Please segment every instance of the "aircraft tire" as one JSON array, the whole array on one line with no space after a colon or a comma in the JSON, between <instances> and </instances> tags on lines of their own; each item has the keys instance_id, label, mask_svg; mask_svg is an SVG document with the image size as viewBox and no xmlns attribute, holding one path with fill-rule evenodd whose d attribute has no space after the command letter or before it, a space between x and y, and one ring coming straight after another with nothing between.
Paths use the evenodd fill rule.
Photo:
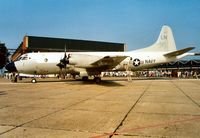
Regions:
<instances>
[{"instance_id":1,"label":"aircraft tire","mask_svg":"<svg viewBox=\"0 0 200 138\"><path fill-rule=\"evenodd\" d=\"M88 76L83 76L82 79L84 81L88 81Z\"/></svg>"},{"instance_id":2,"label":"aircraft tire","mask_svg":"<svg viewBox=\"0 0 200 138\"><path fill-rule=\"evenodd\" d=\"M94 80L96 84L99 84L101 82L101 78L99 77L95 77Z\"/></svg>"},{"instance_id":3,"label":"aircraft tire","mask_svg":"<svg viewBox=\"0 0 200 138\"><path fill-rule=\"evenodd\" d=\"M37 83L37 81L34 77L31 81L33 83Z\"/></svg>"}]
</instances>

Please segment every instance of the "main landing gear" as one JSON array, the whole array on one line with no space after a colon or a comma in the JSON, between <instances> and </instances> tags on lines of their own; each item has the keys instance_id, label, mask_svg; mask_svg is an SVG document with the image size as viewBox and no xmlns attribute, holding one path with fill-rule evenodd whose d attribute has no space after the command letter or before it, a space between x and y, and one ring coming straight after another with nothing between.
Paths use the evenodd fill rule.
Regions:
<instances>
[{"instance_id":1,"label":"main landing gear","mask_svg":"<svg viewBox=\"0 0 200 138\"><path fill-rule=\"evenodd\" d=\"M101 82L101 77L94 77L94 81L97 85L98 84Z\"/></svg>"},{"instance_id":2,"label":"main landing gear","mask_svg":"<svg viewBox=\"0 0 200 138\"><path fill-rule=\"evenodd\" d=\"M95 76L93 80L96 84L102 83L101 82L101 77L99 76ZM88 76L83 76L82 79L82 81L88 81L89 80Z\"/></svg>"},{"instance_id":3,"label":"main landing gear","mask_svg":"<svg viewBox=\"0 0 200 138\"><path fill-rule=\"evenodd\" d=\"M83 76L82 79L82 81L88 81L88 76Z\"/></svg>"}]
</instances>

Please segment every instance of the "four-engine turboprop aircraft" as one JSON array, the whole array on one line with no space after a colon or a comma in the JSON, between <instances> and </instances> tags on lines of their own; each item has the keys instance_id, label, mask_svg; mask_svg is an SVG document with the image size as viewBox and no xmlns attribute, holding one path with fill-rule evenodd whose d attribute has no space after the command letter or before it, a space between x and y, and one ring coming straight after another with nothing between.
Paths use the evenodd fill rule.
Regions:
<instances>
[{"instance_id":1,"label":"four-engine turboprop aircraft","mask_svg":"<svg viewBox=\"0 0 200 138\"><path fill-rule=\"evenodd\" d=\"M171 29L167 26L163 26L159 36L156 42L152 45L146 48L141 49L132 51L124 52L50 52L28 53L23 55L16 61L10 63L6 65L6 69L11 72L25 73L30 74L58 74L62 69L66 69L66 72L74 74L79 74L83 80L87 80L89 76L94 76L94 80L99 83L101 80L100 76L101 72L111 70L117 70L124 71L128 69L134 71L152 67L163 63L167 63L173 61L179 60L179 59L189 55L195 55L195 53L186 53L191 50L195 47L188 47L177 51L174 39ZM35 82L35 80L32 81Z\"/></svg>"}]
</instances>

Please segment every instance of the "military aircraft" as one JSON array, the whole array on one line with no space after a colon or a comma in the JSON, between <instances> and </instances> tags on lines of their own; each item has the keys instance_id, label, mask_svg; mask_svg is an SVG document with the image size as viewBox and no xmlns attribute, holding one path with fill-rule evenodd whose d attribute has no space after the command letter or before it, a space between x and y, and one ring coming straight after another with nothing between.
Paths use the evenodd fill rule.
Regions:
<instances>
[{"instance_id":1,"label":"military aircraft","mask_svg":"<svg viewBox=\"0 0 200 138\"><path fill-rule=\"evenodd\" d=\"M161 30L160 34L156 42L152 45L148 47L137 50L125 52L65 52L48 52L28 53L23 55L16 61L10 63L6 65L6 69L11 72L14 72L30 74L57 74L64 69L66 72L74 74L79 74L82 78L82 80L88 80L88 76L94 76L94 81L98 83L101 81L101 75L100 77L101 72L105 71L114 70L121 71L130 70L134 71L152 67L164 63L166 63L178 60L186 56L192 56L196 53L186 53L191 50L195 47L188 47L183 49L177 50L174 39L173 34L169 26L163 26ZM31 82L37 82L34 78Z\"/></svg>"}]
</instances>

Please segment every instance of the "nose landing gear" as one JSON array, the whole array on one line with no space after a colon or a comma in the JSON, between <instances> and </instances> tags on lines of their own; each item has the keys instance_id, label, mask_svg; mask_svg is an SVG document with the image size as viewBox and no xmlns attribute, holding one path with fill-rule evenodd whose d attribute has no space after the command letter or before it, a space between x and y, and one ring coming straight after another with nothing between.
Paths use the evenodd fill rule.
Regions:
<instances>
[{"instance_id":1,"label":"nose landing gear","mask_svg":"<svg viewBox=\"0 0 200 138\"><path fill-rule=\"evenodd\" d=\"M32 78L31 81L33 83L37 83L37 80L34 78Z\"/></svg>"}]
</instances>

